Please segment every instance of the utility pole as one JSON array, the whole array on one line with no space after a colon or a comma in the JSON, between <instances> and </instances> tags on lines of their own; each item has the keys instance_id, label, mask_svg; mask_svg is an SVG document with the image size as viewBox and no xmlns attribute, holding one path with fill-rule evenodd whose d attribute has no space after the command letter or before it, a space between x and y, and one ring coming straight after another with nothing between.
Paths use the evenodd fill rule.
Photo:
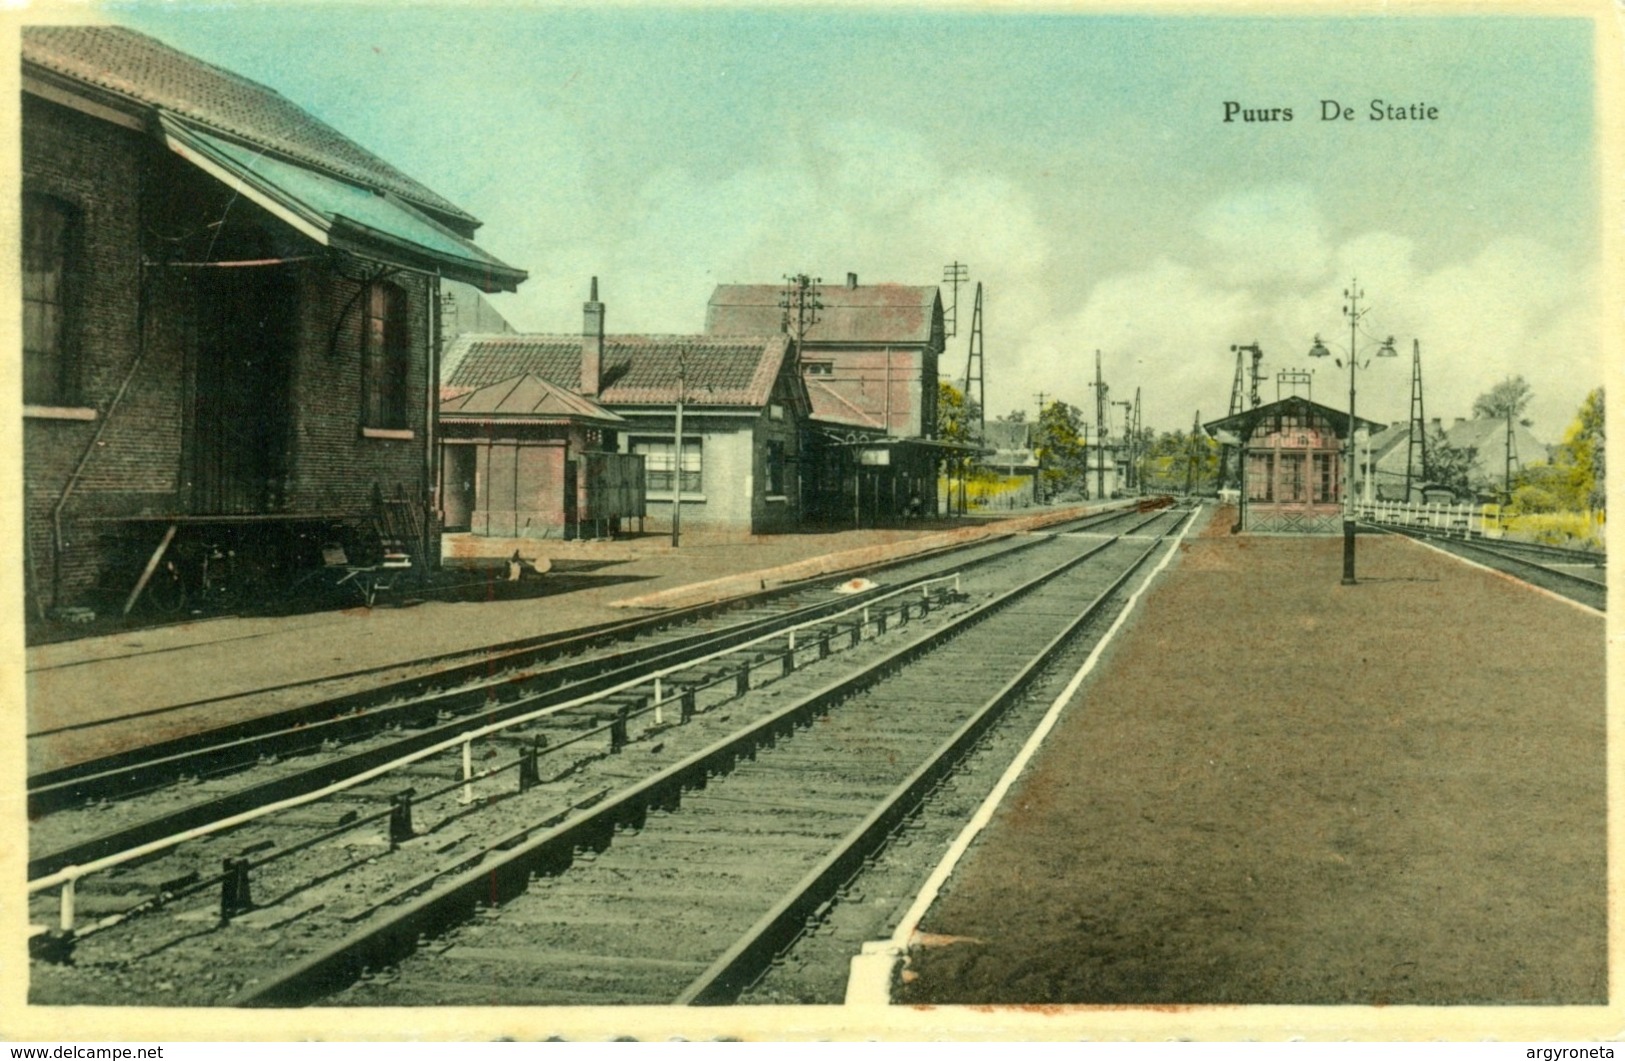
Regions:
<instances>
[{"instance_id":1,"label":"utility pole","mask_svg":"<svg viewBox=\"0 0 1625 1061\"><path fill-rule=\"evenodd\" d=\"M686 351L680 347L678 354L678 389L675 410L673 469L672 474L672 507L671 544L673 549L679 548L680 538L684 405L686 394Z\"/></svg>"},{"instance_id":2,"label":"utility pole","mask_svg":"<svg viewBox=\"0 0 1625 1061\"><path fill-rule=\"evenodd\" d=\"M1185 493L1188 498L1192 494L1197 466L1200 456L1201 419L1199 409L1195 416L1187 447L1188 453Z\"/></svg>"},{"instance_id":3,"label":"utility pole","mask_svg":"<svg viewBox=\"0 0 1625 1061\"><path fill-rule=\"evenodd\" d=\"M979 281L976 287L966 372L964 396L967 404L971 402L974 388L978 414L976 439L979 443L985 436L985 395L983 377L983 286Z\"/></svg>"},{"instance_id":4,"label":"utility pole","mask_svg":"<svg viewBox=\"0 0 1625 1061\"><path fill-rule=\"evenodd\" d=\"M1096 429L1097 447L1101 449L1096 465L1097 497L1102 498L1106 496L1104 477L1104 450L1108 433L1108 427L1106 419L1107 386L1103 380L1101 372L1101 353L1097 348L1095 381L1090 385L1096 390Z\"/></svg>"},{"instance_id":5,"label":"utility pole","mask_svg":"<svg viewBox=\"0 0 1625 1061\"><path fill-rule=\"evenodd\" d=\"M794 343L793 362L796 372L800 373L801 348L807 333L821 318L819 313L823 308L820 289L821 279L803 274L785 275L787 285L780 295L779 306L782 312L781 329L792 338Z\"/></svg>"},{"instance_id":6,"label":"utility pole","mask_svg":"<svg viewBox=\"0 0 1625 1061\"><path fill-rule=\"evenodd\" d=\"M1506 432L1504 482L1504 492L1506 496L1506 503L1510 504L1511 498L1511 483L1513 468L1517 458L1517 453L1514 429L1513 407L1509 404L1506 410Z\"/></svg>"},{"instance_id":7,"label":"utility pole","mask_svg":"<svg viewBox=\"0 0 1625 1061\"><path fill-rule=\"evenodd\" d=\"M1424 414L1422 373L1418 340L1413 339L1413 364L1410 418L1404 498L1407 504L1412 500L1413 479L1427 476L1426 428Z\"/></svg>"},{"instance_id":8,"label":"utility pole","mask_svg":"<svg viewBox=\"0 0 1625 1061\"><path fill-rule=\"evenodd\" d=\"M945 317L945 330L947 338L957 336L957 293L959 285L968 282L968 265L956 261L944 267L943 283L951 285L951 302Z\"/></svg>"},{"instance_id":9,"label":"utility pole","mask_svg":"<svg viewBox=\"0 0 1625 1061\"><path fill-rule=\"evenodd\" d=\"M1137 386L1134 401L1130 442L1130 473L1133 487L1138 494L1141 488L1141 477L1137 462L1142 430L1141 415L1141 390Z\"/></svg>"}]
</instances>

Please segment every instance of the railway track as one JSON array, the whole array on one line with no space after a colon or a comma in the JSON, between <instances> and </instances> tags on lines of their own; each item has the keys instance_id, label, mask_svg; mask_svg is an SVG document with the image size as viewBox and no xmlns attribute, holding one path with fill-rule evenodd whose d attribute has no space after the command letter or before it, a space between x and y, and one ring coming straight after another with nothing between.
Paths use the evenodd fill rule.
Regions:
<instances>
[{"instance_id":1,"label":"railway track","mask_svg":"<svg viewBox=\"0 0 1625 1061\"><path fill-rule=\"evenodd\" d=\"M86 966L102 973L123 968L149 944L156 954L174 952L173 925L210 922L247 929L330 933L404 901L465 865L487 862L488 854L464 825L477 816L481 835L496 835L501 850L550 821L573 822L594 802L620 807L614 792L627 782L625 766L640 752L663 753L663 763L735 722L732 713L759 714L809 662L827 658L838 644L843 656L869 653L890 624L919 622L946 601L941 589L904 587L849 606L845 616L805 615L786 628L782 615L769 618L774 647L745 646L744 662L719 663L739 646L672 665L638 690L637 681L546 705L506 704L507 720L480 719L485 730L465 731L461 738L424 746L420 735L407 761L351 775L322 801L302 797L268 825L263 803L226 827L199 828L178 847L192 847L190 867L176 860L176 844L146 841L153 849L118 847L133 835L125 828L104 833L102 848L118 848L117 866L90 883L85 863L35 876L34 892L63 891L62 922L77 930L36 936L37 952L48 958L53 947L85 957L84 946L99 936L125 938ZM353 895L337 901L321 885L339 878ZM483 758L501 757L503 765L472 769L476 738ZM507 792L491 792L491 777L504 774L519 783ZM751 692L766 671L775 686L766 698ZM126 922L160 926L160 932L120 933ZM1004 567L1021 571L1033 562L1025 553L1018 561L1003 556ZM197 906L197 898L213 892L221 897L217 909ZM218 993L190 984L186 990L218 1002ZM358 868L386 862L389 870L372 873ZM46 896L36 903L36 915L48 914ZM205 870L211 859L220 863L218 874Z\"/></svg>"},{"instance_id":2,"label":"railway track","mask_svg":"<svg viewBox=\"0 0 1625 1061\"><path fill-rule=\"evenodd\" d=\"M1469 538L1423 528L1383 526L1383 530L1426 541L1440 548L1600 611L1606 611L1606 554L1500 539Z\"/></svg>"},{"instance_id":3,"label":"railway track","mask_svg":"<svg viewBox=\"0 0 1625 1061\"><path fill-rule=\"evenodd\" d=\"M227 725L29 778L30 876L40 876L273 801L299 795L389 760L404 751L431 746L464 728L613 687L668 661L733 645L831 613L845 606L822 580L817 585L771 591L748 598L731 608L685 609L653 619L538 641L498 646L480 659L447 668L430 678L415 678L245 722ZM1026 547L1035 539L1017 538L977 543L968 548L914 558L881 567L893 589ZM150 801L151 815L107 829L105 804L145 792L168 793ZM1096 514L1058 526L1055 531L1106 529L1138 518L1134 511ZM258 785L235 784L221 793L219 779L252 772L261 779Z\"/></svg>"}]
</instances>

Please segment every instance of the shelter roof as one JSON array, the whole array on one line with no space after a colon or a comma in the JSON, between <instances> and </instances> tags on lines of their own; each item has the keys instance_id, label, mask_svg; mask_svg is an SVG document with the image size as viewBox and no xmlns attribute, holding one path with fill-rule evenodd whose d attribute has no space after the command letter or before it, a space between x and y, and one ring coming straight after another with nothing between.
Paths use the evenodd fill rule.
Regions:
<instances>
[{"instance_id":1,"label":"shelter roof","mask_svg":"<svg viewBox=\"0 0 1625 1061\"><path fill-rule=\"evenodd\" d=\"M442 419L451 421L470 419L522 419L531 421L590 422L613 425L625 424L626 420L592 400L550 383L528 372L441 400L440 411Z\"/></svg>"},{"instance_id":2,"label":"shelter roof","mask_svg":"<svg viewBox=\"0 0 1625 1061\"><path fill-rule=\"evenodd\" d=\"M788 339L781 334L768 337L735 337L664 335L612 335L604 337L599 402L606 406L674 404L678 398L681 374L685 403L694 406L766 406L788 353ZM454 387L483 386L526 372L561 387L580 392L583 342L581 335L461 335L447 348L446 363L453 366L445 383Z\"/></svg>"},{"instance_id":3,"label":"shelter roof","mask_svg":"<svg viewBox=\"0 0 1625 1061\"><path fill-rule=\"evenodd\" d=\"M1294 395L1203 424L1203 430L1210 434L1217 432L1231 432L1244 439L1250 438L1260 427L1267 427L1282 417L1312 418L1322 420L1341 439L1347 437L1350 418L1348 413L1317 403L1298 395ZM1355 416L1356 427L1372 431L1380 430L1384 425Z\"/></svg>"}]
</instances>

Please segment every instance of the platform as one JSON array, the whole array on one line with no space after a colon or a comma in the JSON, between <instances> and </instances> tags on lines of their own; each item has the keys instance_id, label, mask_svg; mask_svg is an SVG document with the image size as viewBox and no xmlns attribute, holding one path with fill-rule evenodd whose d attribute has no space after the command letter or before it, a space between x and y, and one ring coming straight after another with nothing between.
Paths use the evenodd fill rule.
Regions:
<instances>
[{"instance_id":1,"label":"platform","mask_svg":"<svg viewBox=\"0 0 1625 1061\"><path fill-rule=\"evenodd\" d=\"M1078 694L924 916L896 1003L1096 1004L1596 1005L1607 1001L1606 748L1605 622L1598 614L1397 536L1361 535L1357 586L1340 585L1342 543L1336 538L1231 536L1216 516L1140 603L1141 611Z\"/></svg>"},{"instance_id":2,"label":"platform","mask_svg":"<svg viewBox=\"0 0 1625 1061\"><path fill-rule=\"evenodd\" d=\"M414 597L409 585L380 599L378 606L265 617L219 617L31 647L27 650L28 772L38 773L206 728L400 680L434 669L424 658L552 634L749 592L1007 530L1022 530L1095 510L1072 507L1036 510L1016 518L923 521L915 528L758 536L685 534L677 550L662 536L618 541L456 541L446 551L459 561L506 557L516 548L528 559L548 559L549 573L510 587L494 565L484 567L490 582L451 600Z\"/></svg>"}]
</instances>

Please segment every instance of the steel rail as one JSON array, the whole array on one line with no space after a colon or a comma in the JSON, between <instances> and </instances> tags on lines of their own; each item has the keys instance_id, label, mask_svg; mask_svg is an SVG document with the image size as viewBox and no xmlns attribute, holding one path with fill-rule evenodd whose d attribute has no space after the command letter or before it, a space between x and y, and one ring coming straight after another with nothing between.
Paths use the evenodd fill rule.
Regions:
<instances>
[{"instance_id":1,"label":"steel rail","mask_svg":"<svg viewBox=\"0 0 1625 1061\"><path fill-rule=\"evenodd\" d=\"M1488 556L1513 565L1520 565L1577 587L1582 587L1594 594L1600 594L1603 600L1596 606L1601 610L1606 610L1606 582L1550 566L1506 550L1477 541L1416 533L1410 528L1395 528L1383 527L1391 532L1420 540L1439 543L1443 546L1456 546ZM1519 577L1512 572L1508 571L1503 573ZM1521 581L1532 581L1526 578Z\"/></svg>"},{"instance_id":2,"label":"steel rail","mask_svg":"<svg viewBox=\"0 0 1625 1061\"><path fill-rule=\"evenodd\" d=\"M421 710L423 698L506 690L509 685L537 677L515 671L647 633L770 602L808 590L811 579L734 598L670 610L651 617L600 624L563 636L547 635L357 671L304 683L292 683L174 706L175 711L223 703L249 696L466 657L470 662L365 690L211 729L29 777L29 814L35 818L107 791L126 797L134 790L153 787L187 774L212 774L257 761L262 752L284 753L284 744L297 748L314 746L324 740L347 740L389 725L388 712ZM999 531L967 543L952 543L877 564L857 565L819 578L883 571L935 559L1016 536L1018 531ZM1054 528L1081 522L1107 522L1126 514L1121 509L1058 520ZM551 670L589 674L603 663L586 661ZM660 648L656 645L619 654L622 660ZM141 716L123 716L105 722L110 726ZM491 670L504 667L511 673L492 679ZM158 780L145 776L162 767ZM1015 550L1031 543L1016 542Z\"/></svg>"},{"instance_id":3,"label":"steel rail","mask_svg":"<svg viewBox=\"0 0 1625 1061\"><path fill-rule=\"evenodd\" d=\"M987 618L1113 545L1116 539L1105 541L963 614L944 626L921 634L861 671L841 678L603 800L595 807L522 842L506 837L500 849L490 849L481 864L456 876L436 890L291 967L272 979L242 991L227 1004L242 1006L283 1006L307 1004L352 982L365 969L394 964L416 949L419 939L467 919L480 904L497 904L524 891L532 874L553 875L568 869L577 849L602 850L610 843L617 826L642 824L649 809L676 808L685 789L703 787L708 778L728 772L738 760L804 724L922 654Z\"/></svg>"},{"instance_id":4,"label":"steel rail","mask_svg":"<svg viewBox=\"0 0 1625 1061\"><path fill-rule=\"evenodd\" d=\"M809 917L861 869L863 861L875 853L939 783L971 750L984 733L999 721L1018 697L1167 540L1165 533L1139 554L1116 579L1059 632L922 764L887 796L879 806L674 1000L677 1005L730 1005L763 974L779 952L799 937Z\"/></svg>"},{"instance_id":5,"label":"steel rail","mask_svg":"<svg viewBox=\"0 0 1625 1061\"><path fill-rule=\"evenodd\" d=\"M917 591L922 585L917 580L876 596L868 596L836 613L821 615L790 627L768 624L774 628L753 639L696 656L686 656L677 662L649 671L643 671L610 687L560 703L517 713L469 730L467 719L447 728L458 730L457 734L340 779L321 788L266 803L124 849L83 864L73 864L27 882L28 895L73 884L84 877L168 850L184 842L219 833L267 816L324 799L443 752L467 746L470 742L577 707L589 705L609 696L744 650L780 636L786 631L829 622L859 612L866 614L879 603ZM933 577L925 582L958 581L958 575ZM508 706L517 712L524 703Z\"/></svg>"}]
</instances>

